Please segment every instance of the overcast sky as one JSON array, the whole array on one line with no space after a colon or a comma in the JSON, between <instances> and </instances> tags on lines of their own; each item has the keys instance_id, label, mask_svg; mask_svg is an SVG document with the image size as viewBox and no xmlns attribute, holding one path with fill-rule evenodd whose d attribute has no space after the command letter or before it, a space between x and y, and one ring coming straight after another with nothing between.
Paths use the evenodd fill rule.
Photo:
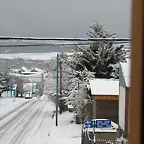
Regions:
<instances>
[{"instance_id":1,"label":"overcast sky","mask_svg":"<svg viewBox=\"0 0 144 144\"><path fill-rule=\"evenodd\" d=\"M119 37L130 37L131 7L131 0L0 0L0 35L19 36L36 36L59 37L86 37L86 34L90 25L96 20L102 24L105 24L109 30L113 32L117 32Z\"/></svg>"}]
</instances>

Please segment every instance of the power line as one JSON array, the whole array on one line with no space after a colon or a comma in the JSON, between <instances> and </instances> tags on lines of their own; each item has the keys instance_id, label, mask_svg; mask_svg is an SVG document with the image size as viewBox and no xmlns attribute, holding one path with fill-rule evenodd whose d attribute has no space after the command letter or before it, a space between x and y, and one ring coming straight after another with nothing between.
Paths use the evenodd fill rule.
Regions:
<instances>
[{"instance_id":1,"label":"power line","mask_svg":"<svg viewBox=\"0 0 144 144\"><path fill-rule=\"evenodd\" d=\"M6 40L4 41L14 40L18 40L16 41L21 40L27 40L32 41L36 40L43 41L116 41L123 42L121 41L129 42L132 40L129 38L58 38L44 37L21 37L7 36L0 36L0 40Z\"/></svg>"},{"instance_id":2,"label":"power line","mask_svg":"<svg viewBox=\"0 0 144 144\"><path fill-rule=\"evenodd\" d=\"M89 45L95 43L93 42L108 41L112 41L116 44L122 44L126 43L124 44L130 43L131 39L129 38L59 38L43 37L21 37L5 36L0 36L0 42L21 42L19 41L24 42L33 42L32 44L28 43L30 44L7 44L9 45L4 44L0 44L0 47L18 47L35 46L48 46L65 45ZM37 43L38 41L41 42L42 40L42 43ZM78 43L71 43L73 42L80 42ZM55 41L54 42L50 42L51 41ZM49 42L49 43L47 43L45 42ZM68 43L65 42L70 42ZM61 42L63 43L60 43Z\"/></svg>"},{"instance_id":3,"label":"power line","mask_svg":"<svg viewBox=\"0 0 144 144\"><path fill-rule=\"evenodd\" d=\"M68 46L73 45L89 45L94 44L94 42L90 42L92 43L88 42L86 43L59 43L53 44L55 43L50 43L42 44L44 43L40 44L12 44L14 45L10 44L5 45L7 44L0 44L0 47L21 47L34 46L34 47L37 46L52 46L61 45L59 46L64 45L70 45ZM127 44L130 42L115 42L115 44Z\"/></svg>"}]
</instances>

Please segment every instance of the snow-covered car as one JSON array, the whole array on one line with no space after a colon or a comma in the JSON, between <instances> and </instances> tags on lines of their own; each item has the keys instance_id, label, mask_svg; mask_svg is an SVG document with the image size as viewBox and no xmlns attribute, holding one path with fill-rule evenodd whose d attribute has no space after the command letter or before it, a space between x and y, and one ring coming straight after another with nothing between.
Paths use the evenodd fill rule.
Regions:
<instances>
[{"instance_id":1,"label":"snow-covered car","mask_svg":"<svg viewBox=\"0 0 144 144\"><path fill-rule=\"evenodd\" d=\"M27 92L25 96L25 99L31 99L32 97L32 93L31 92Z\"/></svg>"}]
</instances>

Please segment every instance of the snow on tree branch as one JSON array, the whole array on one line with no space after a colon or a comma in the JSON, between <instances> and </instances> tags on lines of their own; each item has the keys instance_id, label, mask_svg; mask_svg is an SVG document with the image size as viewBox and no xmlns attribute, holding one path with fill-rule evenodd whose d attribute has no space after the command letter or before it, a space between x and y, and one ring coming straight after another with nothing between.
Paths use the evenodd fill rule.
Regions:
<instances>
[{"instance_id":1,"label":"snow on tree branch","mask_svg":"<svg viewBox=\"0 0 144 144\"><path fill-rule=\"evenodd\" d=\"M114 44L114 41L112 39L111 41L107 41L95 42L89 46L75 46L72 51L73 51L73 56L72 54L71 62L69 62L72 68L76 70L74 71L83 71L86 69L91 72L95 73L95 78L118 78L119 73L118 72L119 65L117 65L121 62L124 62L126 58L126 52L123 47L125 45L122 45ZM88 31L88 35L92 38L111 38L116 37L116 33L112 33L107 30L105 30L104 26L99 24L98 22L97 22L90 26L90 30Z\"/></svg>"},{"instance_id":2,"label":"snow on tree branch","mask_svg":"<svg viewBox=\"0 0 144 144\"><path fill-rule=\"evenodd\" d=\"M55 101L56 87L56 73L49 72L45 80L44 87L44 94L48 96L47 97L53 101Z\"/></svg>"}]
</instances>

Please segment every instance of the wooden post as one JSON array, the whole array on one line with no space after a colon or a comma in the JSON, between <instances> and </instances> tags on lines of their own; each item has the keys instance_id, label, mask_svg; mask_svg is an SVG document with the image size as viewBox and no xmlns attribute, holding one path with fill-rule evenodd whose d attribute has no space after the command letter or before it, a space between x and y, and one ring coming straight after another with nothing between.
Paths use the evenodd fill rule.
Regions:
<instances>
[{"instance_id":1,"label":"wooden post","mask_svg":"<svg viewBox=\"0 0 144 144\"><path fill-rule=\"evenodd\" d=\"M141 122L142 116L142 106L143 86L143 65L144 65L143 61L143 57L144 37L143 39L144 31L144 22L143 18L144 14L143 15L144 0L133 0L132 9L132 57L131 74L131 78L130 97L130 106L129 125L129 144L140 144L144 142L144 139L142 142L142 120Z\"/></svg>"}]
</instances>

